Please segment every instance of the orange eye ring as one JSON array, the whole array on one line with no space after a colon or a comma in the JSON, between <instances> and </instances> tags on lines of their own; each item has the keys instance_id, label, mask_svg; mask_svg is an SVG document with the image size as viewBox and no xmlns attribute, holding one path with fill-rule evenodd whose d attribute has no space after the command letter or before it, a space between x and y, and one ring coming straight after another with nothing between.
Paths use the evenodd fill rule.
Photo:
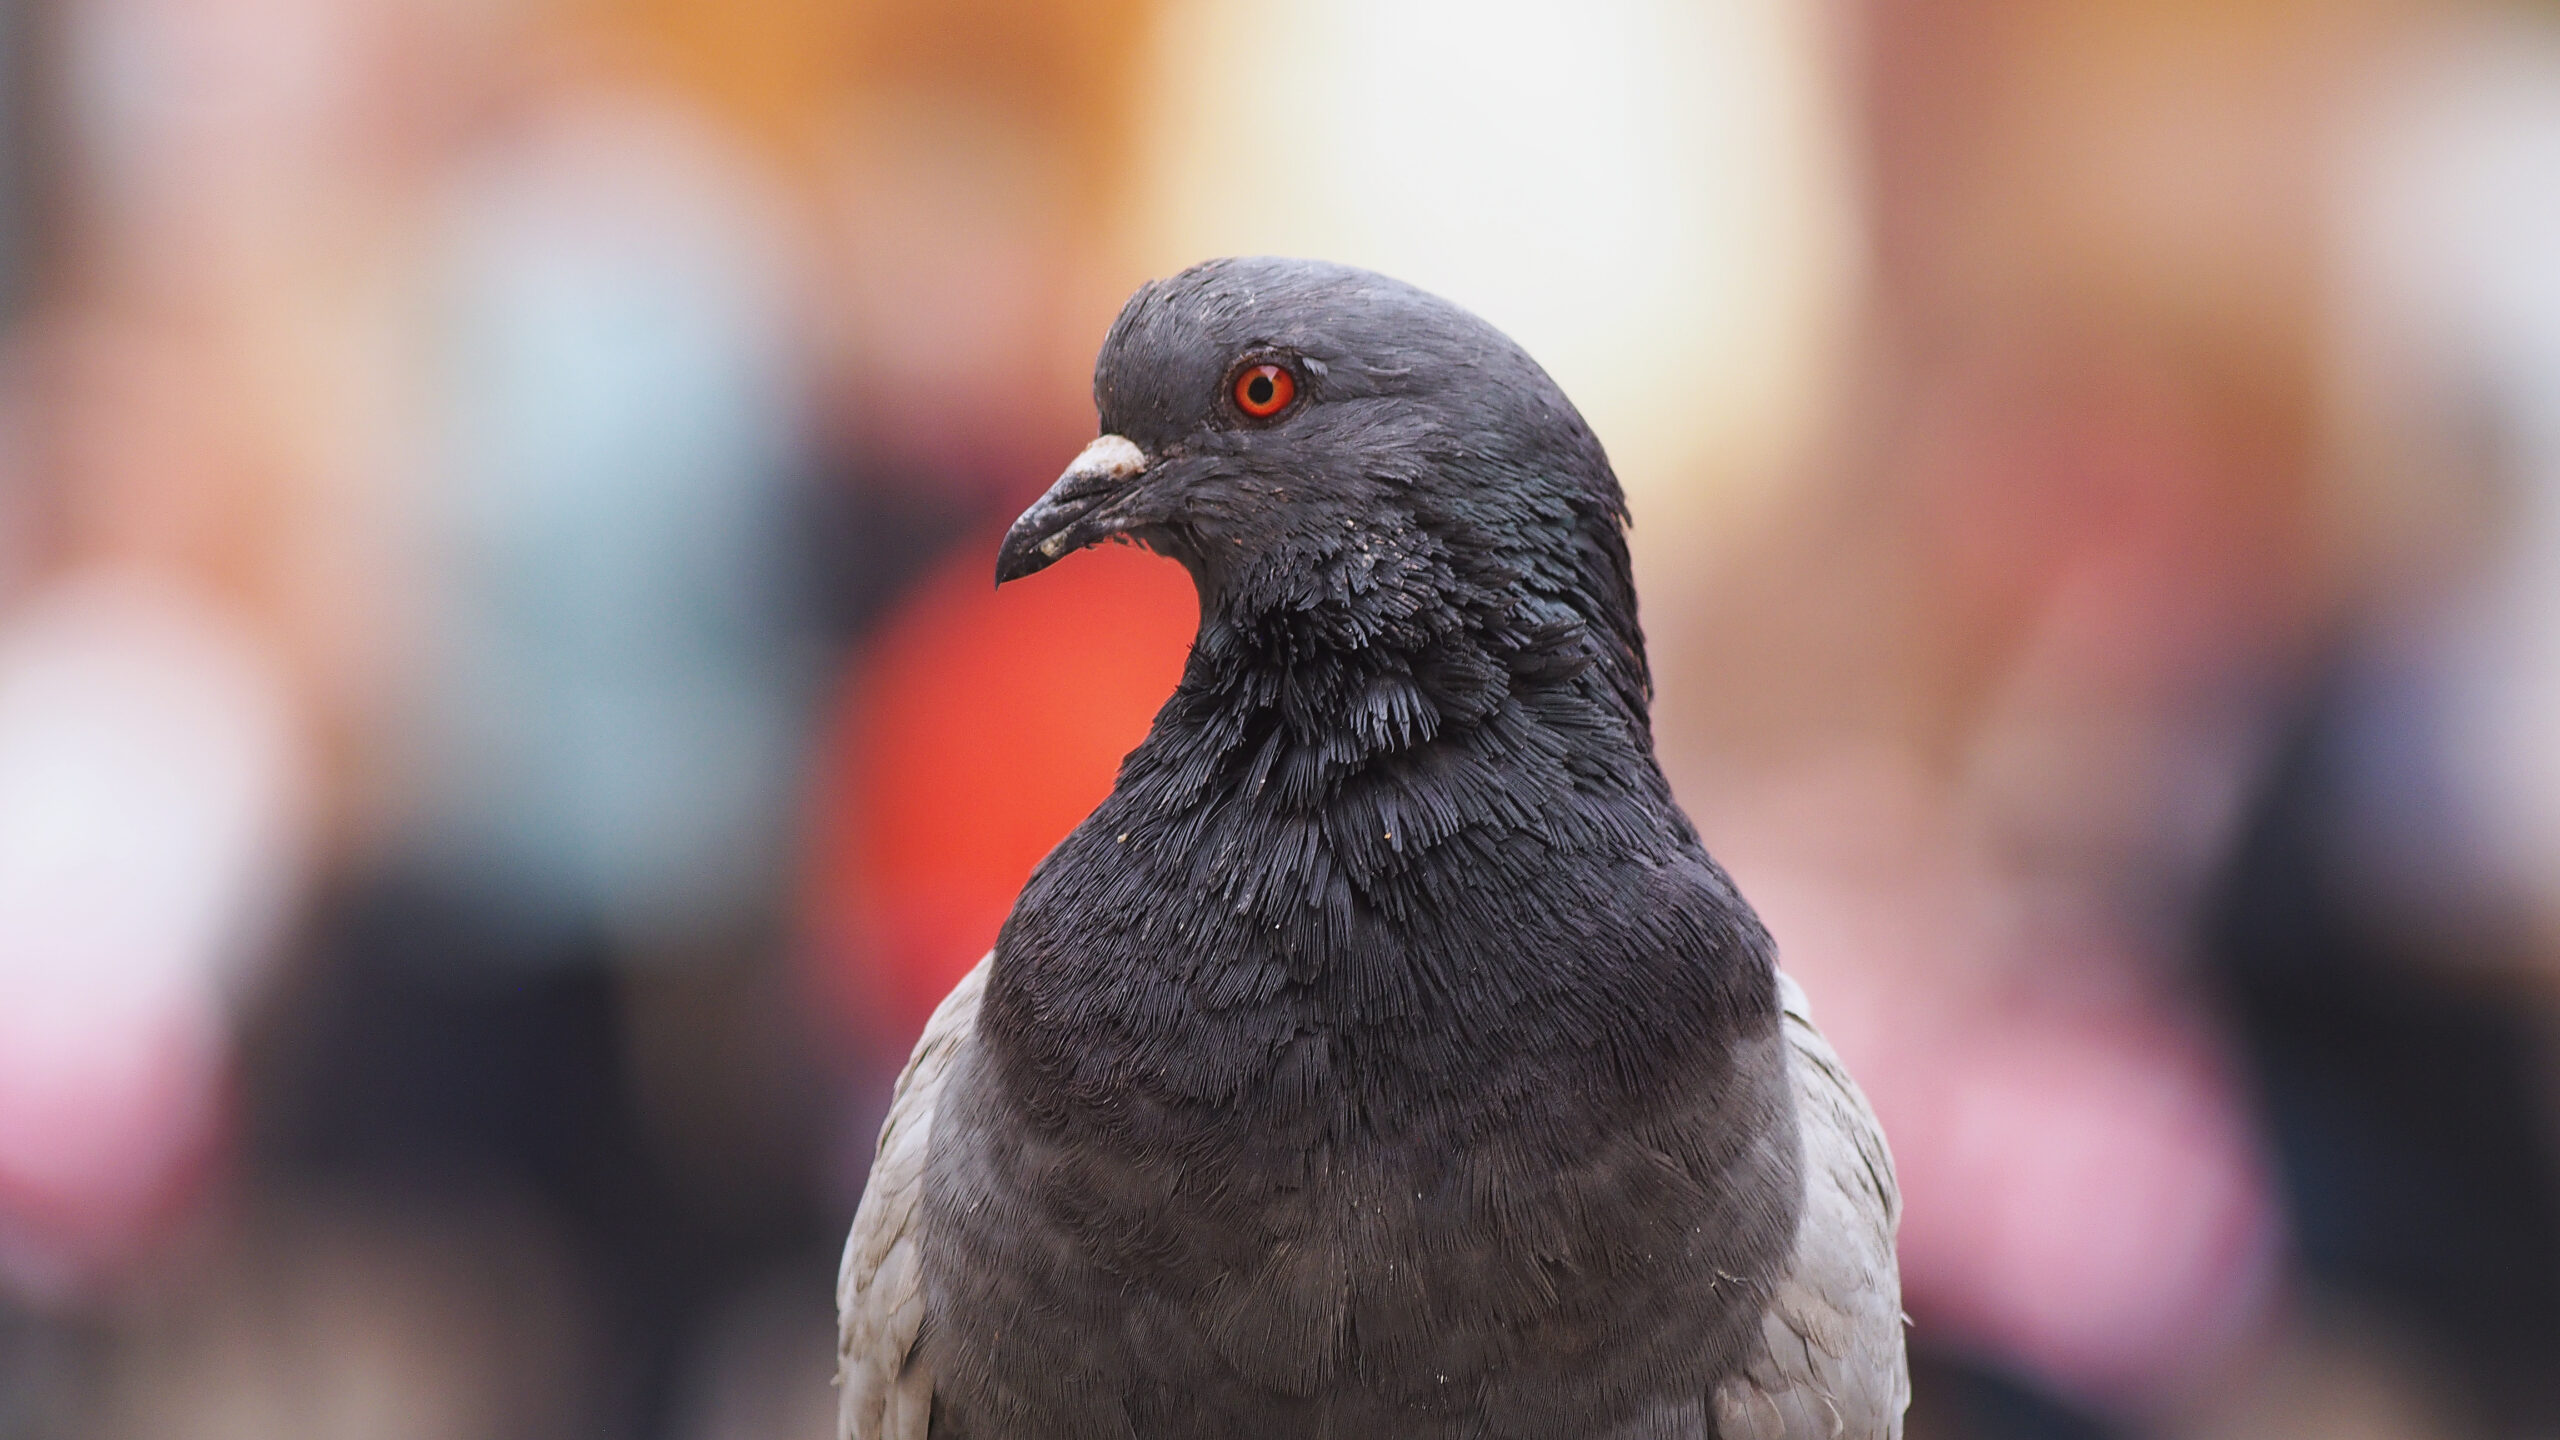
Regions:
<instances>
[{"instance_id":1,"label":"orange eye ring","mask_svg":"<svg viewBox=\"0 0 2560 1440\"><path fill-rule=\"evenodd\" d=\"M1268 419L1288 408L1295 398L1296 383L1293 374L1285 367L1271 362L1248 366L1237 375L1232 390L1234 402L1246 415L1258 419Z\"/></svg>"}]
</instances>

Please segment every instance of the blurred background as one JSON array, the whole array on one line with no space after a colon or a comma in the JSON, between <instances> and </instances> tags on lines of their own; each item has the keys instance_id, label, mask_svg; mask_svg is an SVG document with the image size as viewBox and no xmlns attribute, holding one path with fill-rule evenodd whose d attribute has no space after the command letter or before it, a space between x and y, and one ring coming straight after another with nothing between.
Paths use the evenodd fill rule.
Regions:
<instances>
[{"instance_id":1,"label":"blurred background","mask_svg":"<svg viewBox=\"0 0 2560 1440\"><path fill-rule=\"evenodd\" d=\"M2417 0L1298 0L7 0L0 4L0 1440L820 1440L832 1432L832 1272L892 1076L934 1000L986 947L1030 866L1100 795L1179 670L1196 607L1175 565L1111 548L992 593L993 538L1094 430L1085 377L1105 325L1134 284L1218 252L1310 253L1383 268L1463 301L1520 337L1588 411L1631 491L1666 764L1884 1115L1904 1174L1916 1437L2560 1437L2560 6Z\"/></svg>"}]
</instances>

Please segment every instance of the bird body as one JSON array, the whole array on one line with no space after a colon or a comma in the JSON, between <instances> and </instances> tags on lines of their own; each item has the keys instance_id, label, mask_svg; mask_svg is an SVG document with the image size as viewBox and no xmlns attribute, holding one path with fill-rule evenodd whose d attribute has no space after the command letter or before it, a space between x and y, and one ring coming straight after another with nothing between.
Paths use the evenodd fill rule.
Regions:
<instances>
[{"instance_id":1,"label":"bird body","mask_svg":"<svg viewBox=\"0 0 2560 1440\"><path fill-rule=\"evenodd\" d=\"M998 576L1025 575L1106 534L1133 538L1182 560L1200 586L1202 623L1181 683L1103 804L1037 868L991 954L936 1015L898 1091L841 1277L846 1434L876 1440L1267 1436L1881 1436L1898 1433L1903 1388L1890 1167L1870 1113L1776 971L1769 938L1673 801L1652 752L1647 674L1613 472L1580 415L1518 347L1457 307L1382 277L1307 261L1216 261L1140 291L1106 339L1095 386L1106 433L1008 536Z\"/></svg>"}]
</instances>

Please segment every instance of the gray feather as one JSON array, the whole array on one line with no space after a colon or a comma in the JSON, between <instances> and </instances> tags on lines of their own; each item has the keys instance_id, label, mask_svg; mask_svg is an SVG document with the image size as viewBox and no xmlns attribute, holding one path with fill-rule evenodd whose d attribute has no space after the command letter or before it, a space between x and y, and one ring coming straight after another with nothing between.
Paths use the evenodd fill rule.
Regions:
<instances>
[{"instance_id":1,"label":"gray feather","mask_svg":"<svg viewBox=\"0 0 2560 1440\"><path fill-rule=\"evenodd\" d=\"M897 1083L866 1187L849 1236L838 1278L840 1433L849 1440L927 1440L933 1381L914 1353L925 1318L923 1262L925 1241L918 1224L936 1109L958 1053L973 1041L988 964L983 958L938 1006Z\"/></svg>"},{"instance_id":2,"label":"gray feather","mask_svg":"<svg viewBox=\"0 0 2560 1440\"><path fill-rule=\"evenodd\" d=\"M1782 972L1780 982L1804 1158L1805 1196L1791 1265L1763 1317L1763 1348L1715 1394L1716 1433L1723 1440L1888 1440L1899 1435L1909 1391L1894 1241L1901 1207L1893 1166L1879 1123L1838 1056L1814 1025L1804 991Z\"/></svg>"}]
</instances>

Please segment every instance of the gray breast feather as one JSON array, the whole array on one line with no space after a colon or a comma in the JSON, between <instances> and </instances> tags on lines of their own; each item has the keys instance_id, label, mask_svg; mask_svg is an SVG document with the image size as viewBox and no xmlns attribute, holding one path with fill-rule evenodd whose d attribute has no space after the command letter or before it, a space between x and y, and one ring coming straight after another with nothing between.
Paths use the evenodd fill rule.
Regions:
<instances>
[{"instance_id":1,"label":"gray breast feather","mask_svg":"<svg viewBox=\"0 0 2560 1440\"><path fill-rule=\"evenodd\" d=\"M1803 1146L1806 1193L1791 1266L1763 1319L1764 1348L1718 1388L1714 1406L1718 1440L1889 1440L1900 1435L1909 1391L1894 1239L1901 1207L1892 1161L1872 1111L1830 1045L1814 1027L1803 991L1782 974L1779 981Z\"/></svg>"},{"instance_id":2,"label":"gray breast feather","mask_svg":"<svg viewBox=\"0 0 2560 1440\"><path fill-rule=\"evenodd\" d=\"M1813 1025L1802 990L1782 974L1780 982L1804 1155L1806 1194L1791 1266L1763 1319L1764 1346L1711 1397L1717 1440L1895 1440L1908 1394L1894 1239L1900 1204L1892 1163L1874 1115L1835 1053ZM840 1432L848 1440L928 1440L933 1379L915 1354L924 1321L920 1205L935 1109L959 1051L972 1042L988 967L982 959L937 1009L900 1079L840 1269ZM1669 1425L1665 1433L1693 1433L1694 1423Z\"/></svg>"},{"instance_id":3,"label":"gray breast feather","mask_svg":"<svg viewBox=\"0 0 2560 1440\"><path fill-rule=\"evenodd\" d=\"M919 1212L935 1110L956 1055L973 1040L988 967L982 958L936 1009L897 1083L862 1200L854 1220L838 1276L840 1433L849 1440L928 1440L933 1379L914 1354L925 1316Z\"/></svg>"}]
</instances>

